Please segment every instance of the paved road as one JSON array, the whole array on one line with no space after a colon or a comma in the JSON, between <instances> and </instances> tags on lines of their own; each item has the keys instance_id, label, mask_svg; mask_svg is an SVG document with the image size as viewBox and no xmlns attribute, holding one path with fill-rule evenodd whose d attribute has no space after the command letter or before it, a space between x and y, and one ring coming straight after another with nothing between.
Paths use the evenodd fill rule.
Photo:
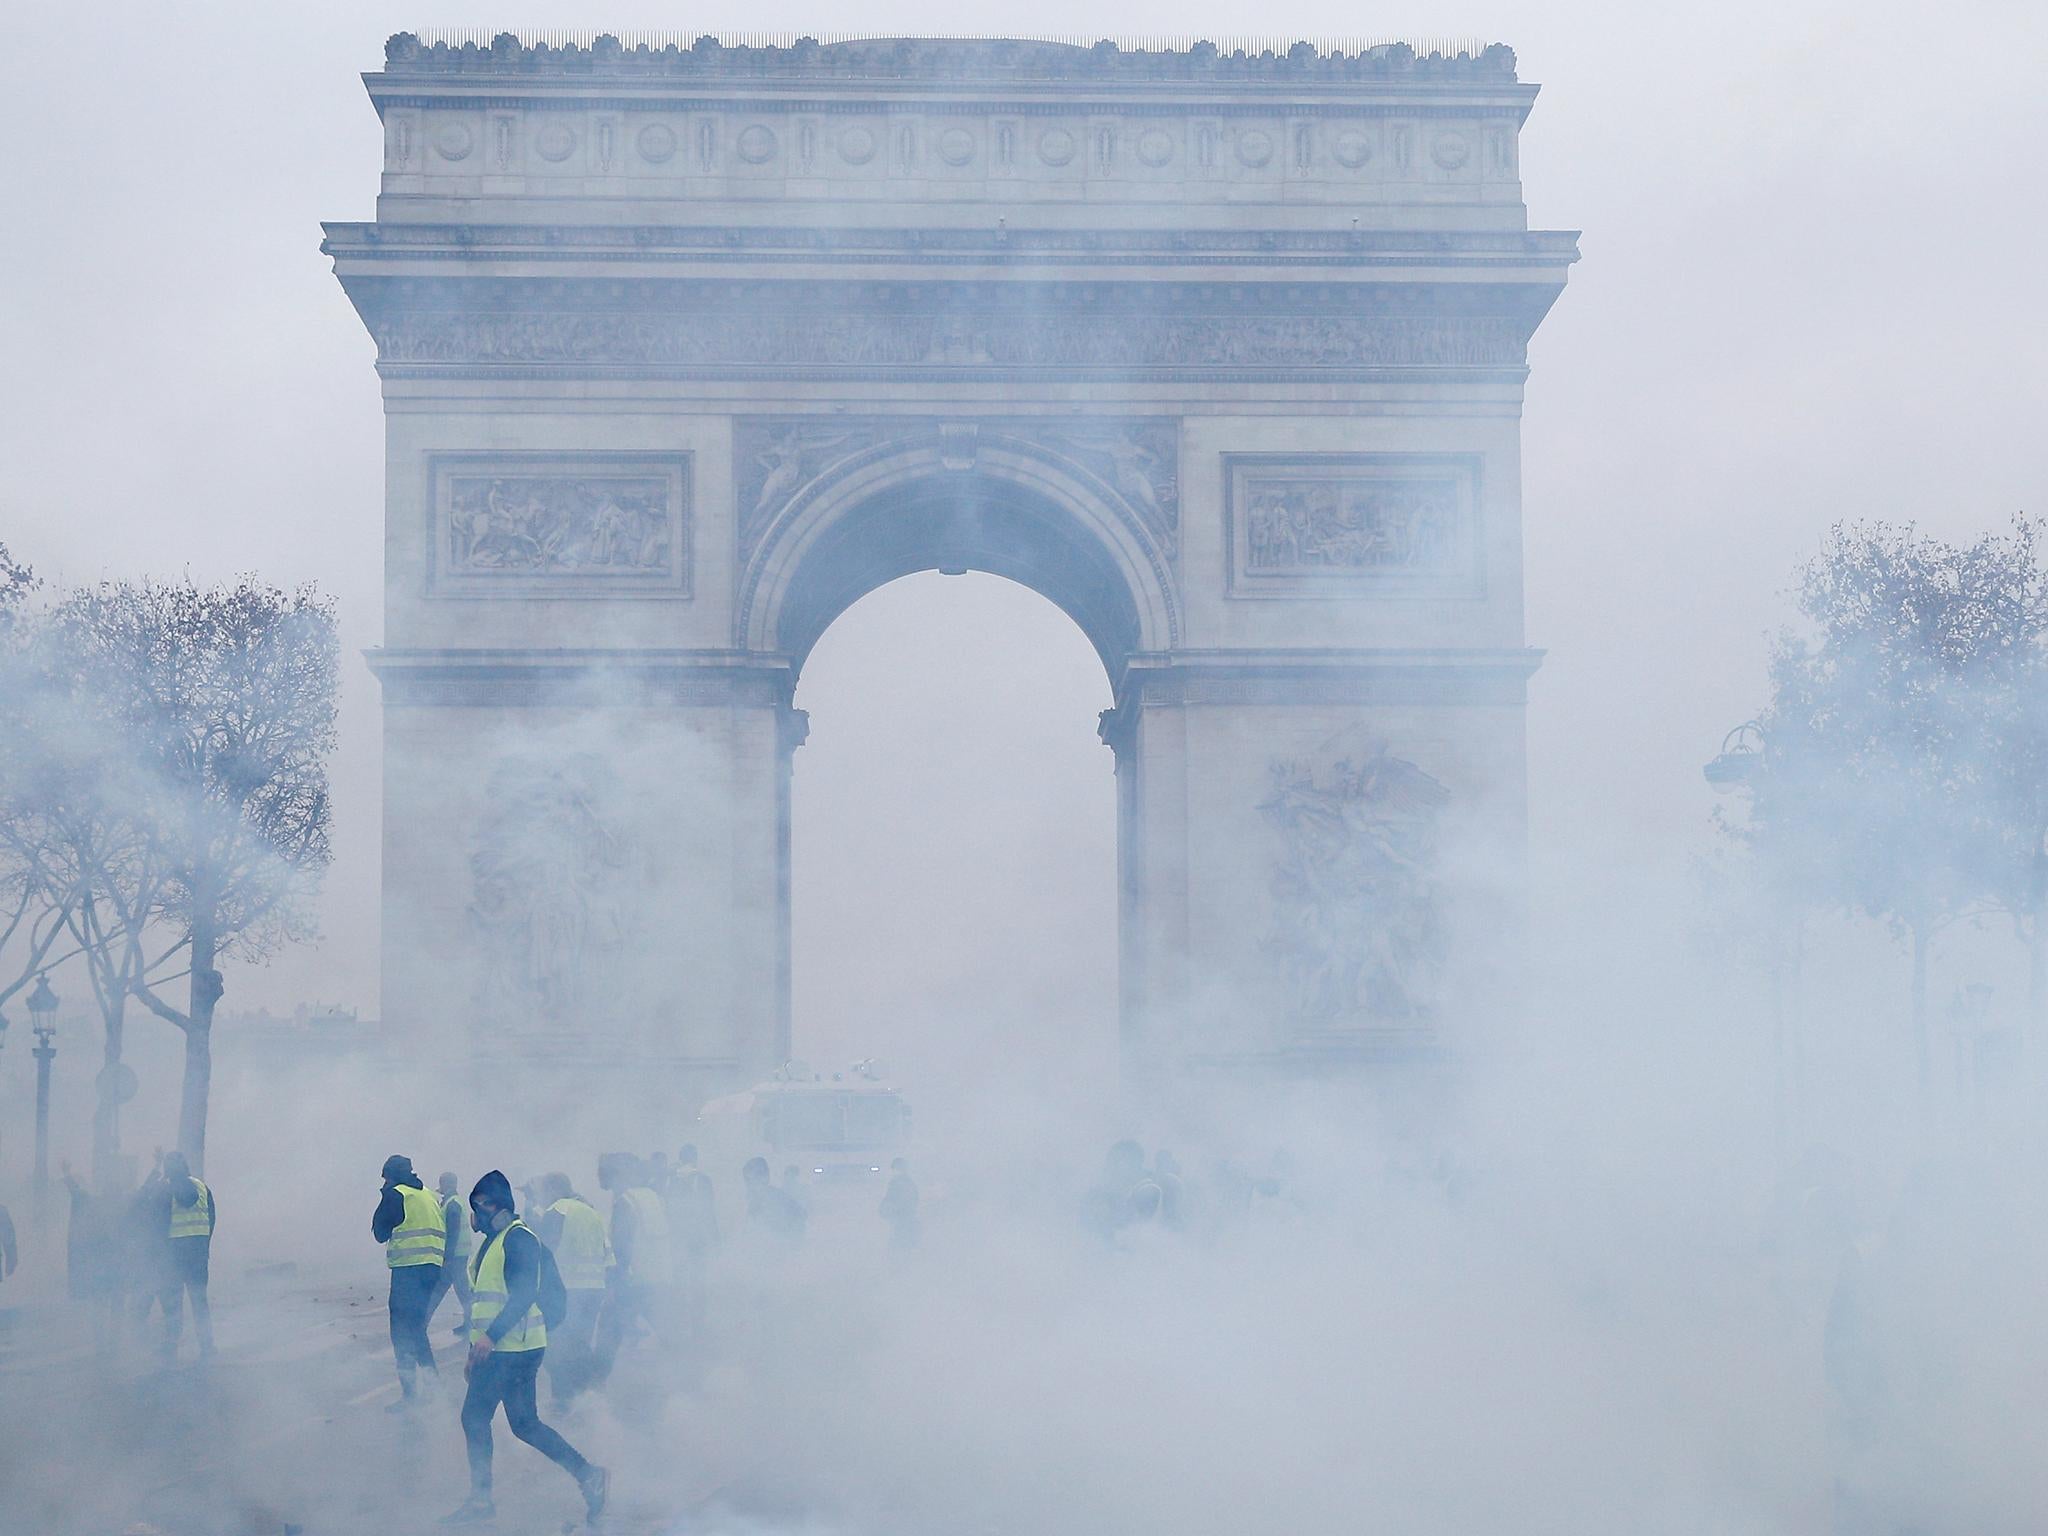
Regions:
<instances>
[{"instance_id":1,"label":"paved road","mask_svg":"<svg viewBox=\"0 0 2048 1536\"><path fill-rule=\"evenodd\" d=\"M204 1370L193 1363L189 1327L183 1362L167 1369L135 1343L113 1362L96 1358L82 1311L62 1302L0 1310L0 1529L46 1536L397 1536L430 1531L466 1490L460 1430L460 1347L449 1330L453 1305L445 1303L434 1332L447 1383L439 1400L413 1414L386 1413L396 1396L382 1291L367 1284L320 1285L275 1273L215 1281L218 1358ZM750 1500L731 1454L710 1455L686 1395L662 1392L650 1360L626 1359L610 1400L584 1404L557 1425L592 1458L615 1469L615 1511L603 1528L622 1536L674 1532L697 1524L713 1503ZM569 1479L509 1435L500 1419L497 1436L498 1533L559 1533L583 1526L581 1500Z\"/></svg>"}]
</instances>

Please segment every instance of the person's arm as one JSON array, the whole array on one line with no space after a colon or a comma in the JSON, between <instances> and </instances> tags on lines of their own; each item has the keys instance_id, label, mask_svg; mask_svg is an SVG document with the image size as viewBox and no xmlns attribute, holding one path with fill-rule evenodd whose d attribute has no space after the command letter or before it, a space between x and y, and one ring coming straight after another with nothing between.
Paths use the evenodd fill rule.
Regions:
<instances>
[{"instance_id":1,"label":"person's arm","mask_svg":"<svg viewBox=\"0 0 2048 1536\"><path fill-rule=\"evenodd\" d=\"M538 1241L527 1228L507 1229L499 1239L505 1246L503 1270L507 1293L503 1308L486 1330L493 1345L500 1343L507 1332L518 1326L536 1303L540 1270Z\"/></svg>"},{"instance_id":2,"label":"person's arm","mask_svg":"<svg viewBox=\"0 0 2048 1536\"><path fill-rule=\"evenodd\" d=\"M373 1236L379 1244L388 1243L392 1234L403 1220L404 1202L396 1186L387 1184L383 1189L378 1206L373 1216L372 1228Z\"/></svg>"},{"instance_id":3,"label":"person's arm","mask_svg":"<svg viewBox=\"0 0 2048 1536\"><path fill-rule=\"evenodd\" d=\"M206 1236L209 1241L217 1227L219 1212L219 1202L217 1192L209 1185L207 1217L208 1223ZM196 1190L193 1197L196 1201Z\"/></svg>"},{"instance_id":4,"label":"person's arm","mask_svg":"<svg viewBox=\"0 0 2048 1536\"><path fill-rule=\"evenodd\" d=\"M550 1209L541 1213L535 1222L530 1224L542 1243L550 1249L558 1249L566 1218L563 1213Z\"/></svg>"},{"instance_id":5,"label":"person's arm","mask_svg":"<svg viewBox=\"0 0 2048 1536\"><path fill-rule=\"evenodd\" d=\"M17 1251L15 1230L9 1213L5 1206L0 1206L0 1279L11 1275L17 1266Z\"/></svg>"}]
</instances>

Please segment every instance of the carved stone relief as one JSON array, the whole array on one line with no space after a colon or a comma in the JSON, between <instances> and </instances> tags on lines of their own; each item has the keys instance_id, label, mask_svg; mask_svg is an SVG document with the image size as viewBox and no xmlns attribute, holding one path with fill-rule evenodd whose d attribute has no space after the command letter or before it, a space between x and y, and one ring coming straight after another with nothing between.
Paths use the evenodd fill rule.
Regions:
<instances>
[{"instance_id":1,"label":"carved stone relief","mask_svg":"<svg viewBox=\"0 0 2048 1536\"><path fill-rule=\"evenodd\" d=\"M1375 454L1306 456L1226 455L1227 508L1232 548L1231 593L1238 596L1359 596L1362 589L1425 596L1479 596L1480 591L1476 460L1463 456Z\"/></svg>"},{"instance_id":2,"label":"carved stone relief","mask_svg":"<svg viewBox=\"0 0 2048 1536\"><path fill-rule=\"evenodd\" d=\"M673 596L688 594L689 478L686 460L621 461L602 455L556 459L531 455L437 457L432 472L434 555L432 589L439 594L576 596L584 593L647 592Z\"/></svg>"},{"instance_id":3,"label":"carved stone relief","mask_svg":"<svg viewBox=\"0 0 2048 1536\"><path fill-rule=\"evenodd\" d=\"M1052 456L1092 480L1124 506L1134 522L1169 559L1177 550L1179 529L1178 422L1164 418L1076 423L1046 418L994 419L939 422L909 418L807 420L743 418L735 426L735 474L742 558L748 557L784 509L808 488L850 460L899 442L906 447L937 445L946 468L971 468L979 443L1012 440Z\"/></svg>"},{"instance_id":4,"label":"carved stone relief","mask_svg":"<svg viewBox=\"0 0 2048 1536\"><path fill-rule=\"evenodd\" d=\"M1280 975L1284 998L1297 1027L1321 1030L1428 1023L1437 998L1445 955L1436 879L1438 824L1450 792L1430 774L1378 743L1347 748L1332 744L1313 760L1274 763L1267 797L1258 806L1276 841L1270 884L1272 916L1263 947Z\"/></svg>"},{"instance_id":5,"label":"carved stone relief","mask_svg":"<svg viewBox=\"0 0 2048 1536\"><path fill-rule=\"evenodd\" d=\"M631 910L625 879L630 843L623 829L625 802L617 774L602 755L592 753L561 760L521 758L501 763L492 771L471 840L469 922L480 952L472 1025L485 1036L583 1036L616 1013L618 985L630 956L628 932Z\"/></svg>"}]
</instances>

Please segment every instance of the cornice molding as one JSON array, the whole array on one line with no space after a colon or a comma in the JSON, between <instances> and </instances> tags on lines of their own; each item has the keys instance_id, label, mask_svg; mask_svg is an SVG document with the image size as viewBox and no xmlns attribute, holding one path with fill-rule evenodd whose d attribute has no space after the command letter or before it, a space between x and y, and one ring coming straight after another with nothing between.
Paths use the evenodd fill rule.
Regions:
<instances>
[{"instance_id":1,"label":"cornice molding","mask_svg":"<svg viewBox=\"0 0 2048 1536\"><path fill-rule=\"evenodd\" d=\"M1246 229L1198 230L830 228L759 225L681 225L370 223L327 223L322 253L352 263L439 261L612 261L636 263L730 261L864 262L879 256L928 262L1035 265L1048 256L1095 265L1264 266L1307 258L1323 264L1360 267L1565 268L1578 261L1577 232L1445 232Z\"/></svg>"}]
</instances>

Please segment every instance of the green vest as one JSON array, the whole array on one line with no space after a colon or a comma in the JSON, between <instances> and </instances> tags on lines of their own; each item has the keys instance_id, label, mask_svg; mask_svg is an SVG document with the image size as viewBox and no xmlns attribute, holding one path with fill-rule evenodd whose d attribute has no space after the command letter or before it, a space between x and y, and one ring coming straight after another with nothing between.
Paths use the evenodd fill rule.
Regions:
<instances>
[{"instance_id":1,"label":"green vest","mask_svg":"<svg viewBox=\"0 0 2048 1536\"><path fill-rule=\"evenodd\" d=\"M403 1201L403 1215L387 1242L387 1264L390 1269L442 1264L445 1256L445 1218L442 1206L436 1196L414 1186L395 1186Z\"/></svg>"},{"instance_id":2,"label":"green vest","mask_svg":"<svg viewBox=\"0 0 2048 1536\"><path fill-rule=\"evenodd\" d=\"M508 1296L504 1267L505 1239L513 1229L526 1230L524 1223L516 1219L501 1232L486 1239L470 1262L470 1277L472 1293L469 1337L472 1344L485 1338L490 1325L504 1309ZM519 1323L507 1331L494 1347L497 1352L521 1352L543 1349L547 1342L546 1326L536 1300Z\"/></svg>"},{"instance_id":3,"label":"green vest","mask_svg":"<svg viewBox=\"0 0 2048 1536\"><path fill-rule=\"evenodd\" d=\"M180 1206L174 1200L171 1207L168 1236L172 1239L208 1238L211 1234L211 1209L210 1192L203 1182L195 1177L190 1179L196 1190L196 1198L191 1206Z\"/></svg>"},{"instance_id":4,"label":"green vest","mask_svg":"<svg viewBox=\"0 0 2048 1536\"><path fill-rule=\"evenodd\" d=\"M668 1221L665 1207L659 1197L649 1188L633 1187L623 1191L614 1198L614 1229L618 1205L630 1206L635 1215L633 1256L630 1267L631 1278L646 1284L667 1285L672 1279Z\"/></svg>"},{"instance_id":5,"label":"green vest","mask_svg":"<svg viewBox=\"0 0 2048 1536\"><path fill-rule=\"evenodd\" d=\"M577 1198L563 1198L546 1208L562 1217L562 1229L554 1251L565 1290L602 1290L612 1255L602 1218L590 1205Z\"/></svg>"}]
</instances>

